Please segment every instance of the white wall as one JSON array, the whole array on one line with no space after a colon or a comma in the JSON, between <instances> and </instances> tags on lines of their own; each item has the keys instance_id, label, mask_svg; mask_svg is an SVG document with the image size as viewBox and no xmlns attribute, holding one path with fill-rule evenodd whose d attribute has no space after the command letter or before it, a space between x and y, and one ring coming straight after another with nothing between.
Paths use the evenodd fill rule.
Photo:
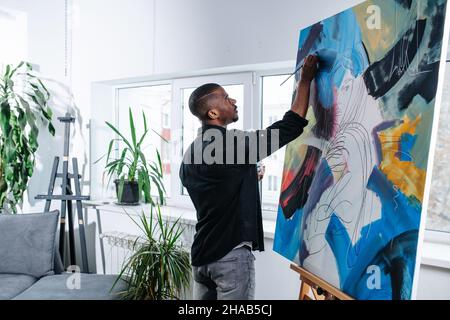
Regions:
<instances>
[{"instance_id":1,"label":"white wall","mask_svg":"<svg viewBox=\"0 0 450 320\"><path fill-rule=\"evenodd\" d=\"M34 63L39 64L47 77L54 79L63 80L64 78L64 1L58 0L32 1L34 0L0 0L0 6L9 9L21 11L27 13L28 25L28 55Z\"/></svg>"},{"instance_id":2,"label":"white wall","mask_svg":"<svg viewBox=\"0 0 450 320\"><path fill-rule=\"evenodd\" d=\"M88 115L91 109L99 106L90 106L90 87L92 82L102 80L152 74L153 48L153 0L135 0L131 1L115 0L74 0L75 16L74 20L73 49L73 91L81 108L86 110ZM113 106L101 106L105 112L113 113Z\"/></svg>"},{"instance_id":3,"label":"white wall","mask_svg":"<svg viewBox=\"0 0 450 320\"><path fill-rule=\"evenodd\" d=\"M208 68L290 60L295 59L299 29L361 2L360 0L307 0L245 0L212 1L208 0L72 0L75 10L73 14L72 67L70 75L65 76L64 25L64 0L0 0L0 6L26 12L28 16L28 55L31 62L39 64L41 72L56 85L59 99L55 102L61 115L69 105L77 109L83 122L77 124L78 131L83 134L73 146L72 154L80 154L80 160L86 163L88 154L87 121L94 114L100 127L102 120L113 119L114 109L112 105L90 104L101 100L91 99L91 82L128 77L200 70ZM257 299L297 299L299 285L297 275L289 269L289 263L271 251L272 241L266 239L266 252L257 254ZM449 275L448 270L422 267L419 289L419 298L448 297L448 283ZM34 192L44 192L48 178L48 162L54 154L62 151L61 140L50 140L44 137L41 142L42 168L35 173L32 183ZM99 90L99 95L108 94L106 90Z\"/></svg>"},{"instance_id":4,"label":"white wall","mask_svg":"<svg viewBox=\"0 0 450 320\"><path fill-rule=\"evenodd\" d=\"M353 0L342 0L338 1L322 0L309 1L289 0L276 1L270 0L233 0L221 1L199 0L156 0L155 51L155 73L164 73L196 70L222 66L240 65L288 60L295 59L299 33L300 29L363 1Z\"/></svg>"}]
</instances>

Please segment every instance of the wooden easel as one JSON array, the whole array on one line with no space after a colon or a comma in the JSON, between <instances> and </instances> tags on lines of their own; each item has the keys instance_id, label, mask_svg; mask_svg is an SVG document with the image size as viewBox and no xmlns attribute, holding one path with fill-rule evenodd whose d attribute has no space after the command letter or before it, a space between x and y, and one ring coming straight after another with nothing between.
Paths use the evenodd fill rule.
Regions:
<instances>
[{"instance_id":1,"label":"wooden easel","mask_svg":"<svg viewBox=\"0 0 450 320\"><path fill-rule=\"evenodd\" d=\"M290 267L291 269L300 274L301 285L300 287L299 300L354 300L354 299L340 290L320 278L309 272L303 268L297 265L291 264ZM313 292L311 297L310 292Z\"/></svg>"},{"instance_id":2,"label":"wooden easel","mask_svg":"<svg viewBox=\"0 0 450 320\"><path fill-rule=\"evenodd\" d=\"M63 117L58 117L58 120L65 124L64 141L64 148L62 173L58 173L59 157L55 156L54 160L47 194L43 195L37 195L34 199L42 199L46 200L45 207L45 212L49 211L52 200L61 200L61 205L59 251L62 259L64 259L65 239L66 221L67 219L69 232L69 261L70 265L76 265L75 244L72 205L72 201L75 201L78 217L78 224L82 262L82 266L81 271L85 273L89 273L88 266L88 260L86 243L82 205L82 200L89 200L91 196L83 196L81 193L81 185L80 180L82 176L79 173L77 158L72 158L73 175L68 171L69 161L69 154L70 124L75 122L75 118L68 113ZM56 178L61 178L62 182L61 186L62 190L62 195L53 195ZM72 189L71 184L73 178L75 189L75 195ZM66 220L66 208L68 215Z\"/></svg>"}]
</instances>

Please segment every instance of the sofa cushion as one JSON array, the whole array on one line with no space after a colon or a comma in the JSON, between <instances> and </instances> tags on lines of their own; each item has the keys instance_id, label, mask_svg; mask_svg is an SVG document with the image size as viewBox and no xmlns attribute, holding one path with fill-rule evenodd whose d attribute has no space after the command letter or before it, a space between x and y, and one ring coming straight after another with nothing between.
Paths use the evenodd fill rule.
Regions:
<instances>
[{"instance_id":1,"label":"sofa cushion","mask_svg":"<svg viewBox=\"0 0 450 320\"><path fill-rule=\"evenodd\" d=\"M12 274L0 274L0 300L6 300L14 298L16 296L31 286L36 282L36 278L28 275Z\"/></svg>"},{"instance_id":2,"label":"sofa cushion","mask_svg":"<svg viewBox=\"0 0 450 320\"><path fill-rule=\"evenodd\" d=\"M19 274L24 274L39 278L46 275L53 274L54 265L55 243L56 234L59 211L55 211L47 213L9 215L11 214L0 214L0 273Z\"/></svg>"},{"instance_id":3,"label":"sofa cushion","mask_svg":"<svg viewBox=\"0 0 450 320\"><path fill-rule=\"evenodd\" d=\"M59 275L55 275L43 277L32 286L13 299L18 300L109 300L120 299L118 293L126 288L125 282L119 281L111 292L111 289L117 277L116 275L82 274L84 273L66 273ZM79 276L79 282L75 279ZM76 285L78 282L79 286Z\"/></svg>"}]
</instances>

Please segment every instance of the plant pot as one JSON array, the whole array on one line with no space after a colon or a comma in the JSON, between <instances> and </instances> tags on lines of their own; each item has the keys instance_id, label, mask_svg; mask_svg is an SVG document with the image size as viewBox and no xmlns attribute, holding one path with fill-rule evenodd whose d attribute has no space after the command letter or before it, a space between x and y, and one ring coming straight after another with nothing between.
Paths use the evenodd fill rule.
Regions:
<instances>
[{"instance_id":1,"label":"plant pot","mask_svg":"<svg viewBox=\"0 0 450 320\"><path fill-rule=\"evenodd\" d=\"M118 200L118 204L130 205L134 205L139 204L140 197L139 193L139 189L137 181L131 181L125 180L124 183L123 189L122 196L123 197L119 198L119 188L120 180L116 179L114 182L116 186L116 195Z\"/></svg>"}]
</instances>

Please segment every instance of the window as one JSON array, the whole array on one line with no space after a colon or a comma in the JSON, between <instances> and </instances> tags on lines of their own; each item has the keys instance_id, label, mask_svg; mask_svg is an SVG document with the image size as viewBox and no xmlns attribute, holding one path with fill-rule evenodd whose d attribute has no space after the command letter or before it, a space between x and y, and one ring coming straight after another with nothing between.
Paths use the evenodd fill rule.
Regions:
<instances>
[{"instance_id":1,"label":"window","mask_svg":"<svg viewBox=\"0 0 450 320\"><path fill-rule=\"evenodd\" d=\"M450 156L449 158L450 143L450 64L447 63L440 114L440 118L437 138L433 168L433 176L431 184L430 196L428 208L427 229L433 231L445 232L450 233Z\"/></svg>"},{"instance_id":2,"label":"window","mask_svg":"<svg viewBox=\"0 0 450 320\"><path fill-rule=\"evenodd\" d=\"M140 136L143 132L143 124L142 113L146 114L147 125L150 130L143 146L143 151L148 162L154 161L157 162L156 149L160 152L164 178L163 180L168 196L170 196L171 190L171 173L170 150L171 133L170 124L170 116L172 104L172 86L167 84L162 85L152 85L139 87L123 88L118 89L118 108L117 121L120 132L124 132L126 137L130 135L129 116L128 111L130 107L132 109L137 135ZM158 196L157 189L151 191L153 196Z\"/></svg>"},{"instance_id":3,"label":"window","mask_svg":"<svg viewBox=\"0 0 450 320\"><path fill-rule=\"evenodd\" d=\"M262 77L262 128L265 128L282 118L285 112L290 108L292 96L292 92L294 87L294 78L290 78L283 86L279 86L289 75L271 75ZM265 216L265 217L275 219L275 213L278 209L279 194L281 189L281 185L284 162L284 156L285 148L283 148L262 161L265 167L265 177L261 182L262 210L274 213Z\"/></svg>"}]
</instances>

